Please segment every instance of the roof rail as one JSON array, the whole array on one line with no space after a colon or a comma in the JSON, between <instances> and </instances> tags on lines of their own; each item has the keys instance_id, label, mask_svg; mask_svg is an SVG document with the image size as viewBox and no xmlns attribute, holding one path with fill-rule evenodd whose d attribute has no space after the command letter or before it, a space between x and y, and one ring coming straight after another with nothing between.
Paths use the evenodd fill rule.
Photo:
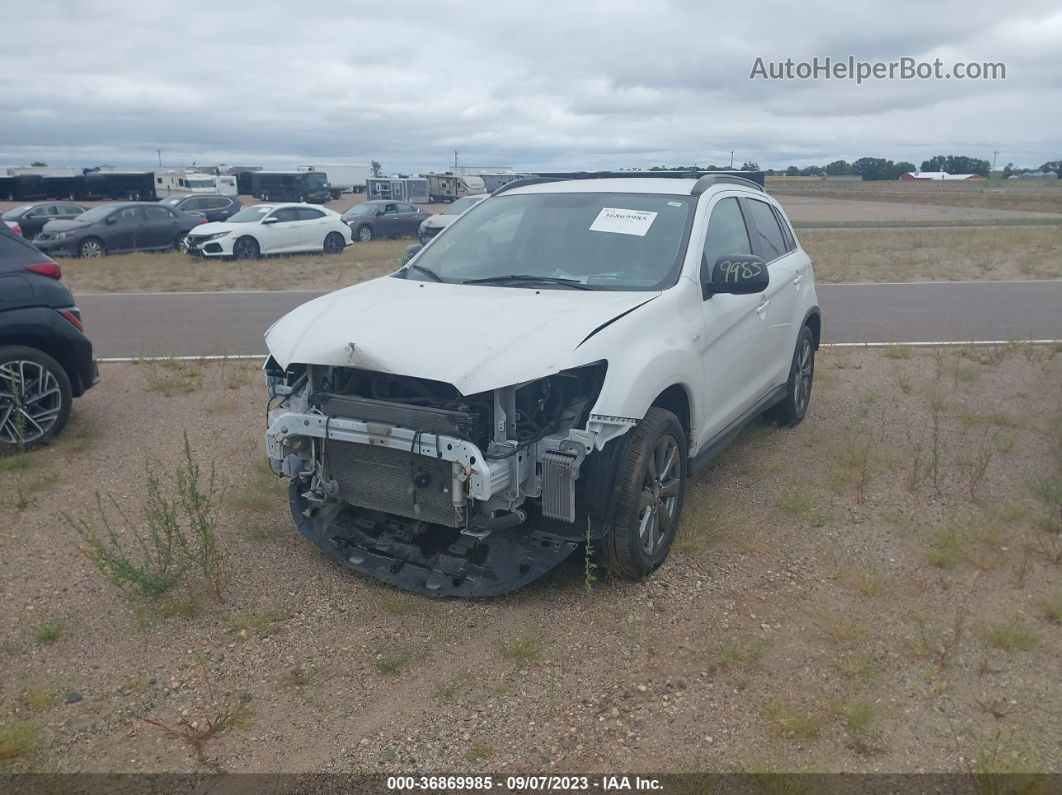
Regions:
<instances>
[{"instance_id":1,"label":"roof rail","mask_svg":"<svg viewBox=\"0 0 1062 795\"><path fill-rule=\"evenodd\" d=\"M501 186L492 192L491 196L498 195L514 188L556 181L591 179L637 178L659 178L692 179L697 180L691 191L691 195L699 195L712 185L722 182L738 184L764 191L764 171L679 171L644 171L555 172L541 172L534 176L518 179Z\"/></svg>"},{"instance_id":2,"label":"roof rail","mask_svg":"<svg viewBox=\"0 0 1062 795\"><path fill-rule=\"evenodd\" d=\"M490 196L495 196L514 188L549 182L559 181L558 177L548 177L537 176L533 177L525 177L510 181L500 186L490 193Z\"/></svg>"}]
</instances>

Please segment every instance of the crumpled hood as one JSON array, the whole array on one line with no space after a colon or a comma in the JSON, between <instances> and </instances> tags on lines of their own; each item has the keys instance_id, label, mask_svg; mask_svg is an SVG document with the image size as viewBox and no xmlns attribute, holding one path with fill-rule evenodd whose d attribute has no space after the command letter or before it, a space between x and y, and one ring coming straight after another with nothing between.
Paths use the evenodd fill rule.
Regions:
<instances>
[{"instance_id":1,"label":"crumpled hood","mask_svg":"<svg viewBox=\"0 0 1062 795\"><path fill-rule=\"evenodd\" d=\"M473 394L542 377L585 363L570 355L595 329L657 297L659 292L624 292L457 285L383 277L332 293L304 304L278 320L264 335L271 355L283 368L293 363L345 366L436 380L454 385L463 394Z\"/></svg>"}]
</instances>

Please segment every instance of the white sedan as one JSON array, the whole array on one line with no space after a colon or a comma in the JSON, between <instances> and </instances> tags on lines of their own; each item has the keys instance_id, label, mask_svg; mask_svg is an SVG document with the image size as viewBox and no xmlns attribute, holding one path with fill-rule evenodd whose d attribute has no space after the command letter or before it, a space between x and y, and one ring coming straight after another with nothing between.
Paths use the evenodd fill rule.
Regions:
<instances>
[{"instance_id":1,"label":"white sedan","mask_svg":"<svg viewBox=\"0 0 1062 795\"><path fill-rule=\"evenodd\" d=\"M312 204L270 204L248 206L225 221L203 224L194 228L187 238L187 252L195 256L218 257L232 257L238 259L253 259L263 255L321 251L328 254L338 254L352 241L351 229L336 212Z\"/></svg>"}]
</instances>

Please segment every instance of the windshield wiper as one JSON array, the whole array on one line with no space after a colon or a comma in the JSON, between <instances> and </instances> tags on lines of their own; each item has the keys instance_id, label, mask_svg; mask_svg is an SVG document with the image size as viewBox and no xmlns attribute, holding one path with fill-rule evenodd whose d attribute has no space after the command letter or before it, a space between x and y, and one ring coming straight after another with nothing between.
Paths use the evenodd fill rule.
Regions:
<instances>
[{"instance_id":1,"label":"windshield wiper","mask_svg":"<svg viewBox=\"0 0 1062 795\"><path fill-rule=\"evenodd\" d=\"M416 264L407 264L405 269L414 270L423 273L437 282L443 283L446 281L433 270L427 267Z\"/></svg>"},{"instance_id":2,"label":"windshield wiper","mask_svg":"<svg viewBox=\"0 0 1062 795\"><path fill-rule=\"evenodd\" d=\"M584 290L591 289L578 280L566 278L526 274L508 274L504 275L463 280L461 284L494 284L517 283L537 283L554 284Z\"/></svg>"}]
</instances>

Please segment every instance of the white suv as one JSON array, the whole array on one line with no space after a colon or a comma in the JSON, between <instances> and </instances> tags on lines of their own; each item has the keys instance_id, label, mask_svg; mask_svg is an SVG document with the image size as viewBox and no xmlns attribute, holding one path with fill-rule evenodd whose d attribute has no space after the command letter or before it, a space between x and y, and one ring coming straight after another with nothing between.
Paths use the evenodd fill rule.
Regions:
<instances>
[{"instance_id":1,"label":"white suv","mask_svg":"<svg viewBox=\"0 0 1062 795\"><path fill-rule=\"evenodd\" d=\"M274 471L290 479L291 512L298 529L341 563L402 587L436 595L492 595L506 592L540 576L584 543L593 543L614 576L643 577L663 563L678 531L688 477L711 460L746 423L761 415L787 426L799 423L807 411L821 326L811 263L780 206L755 183L734 175L645 175L560 179L531 178L510 183L459 218L395 273L318 298L284 316L267 332L268 452Z\"/></svg>"}]
</instances>

